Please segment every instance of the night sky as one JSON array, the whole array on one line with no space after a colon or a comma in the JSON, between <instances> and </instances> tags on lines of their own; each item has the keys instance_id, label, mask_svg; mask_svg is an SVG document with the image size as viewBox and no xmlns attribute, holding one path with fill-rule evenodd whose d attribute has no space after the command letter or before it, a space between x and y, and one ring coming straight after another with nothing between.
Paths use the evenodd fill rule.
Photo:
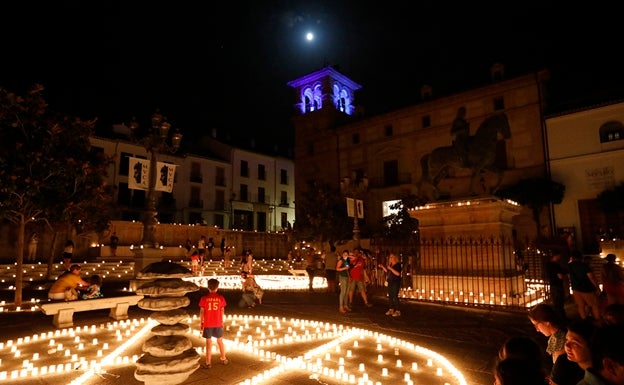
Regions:
<instances>
[{"instance_id":1,"label":"night sky","mask_svg":"<svg viewBox=\"0 0 624 385\"><path fill-rule=\"evenodd\" d=\"M288 119L293 115L293 94L286 82L330 64L363 86L355 100L370 114L391 110L417 101L421 84L429 84L438 95L470 88L488 81L490 66L495 62L503 62L510 77L546 67L551 68L558 98L579 99L604 89L621 93L624 88L621 59L622 22L618 12L595 1L578 10L557 8L548 1L475 2L480 6L467 6L465 1L368 1L364 0L302 1L245 0L210 2L188 1L22 1L1 2L0 8L2 40L0 60L0 86L19 93L36 82L45 86L44 96L54 110L88 119L97 117L101 128L130 120L133 115L145 120L157 108L190 139L215 128L235 140L277 143L282 148L291 147L294 136ZM314 41L305 41L308 30L316 35Z\"/></svg>"}]
</instances>

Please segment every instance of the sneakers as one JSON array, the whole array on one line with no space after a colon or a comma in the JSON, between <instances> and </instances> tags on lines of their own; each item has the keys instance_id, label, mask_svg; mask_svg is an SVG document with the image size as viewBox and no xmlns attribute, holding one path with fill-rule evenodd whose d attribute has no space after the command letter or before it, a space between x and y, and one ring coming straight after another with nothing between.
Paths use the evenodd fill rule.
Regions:
<instances>
[{"instance_id":1,"label":"sneakers","mask_svg":"<svg viewBox=\"0 0 624 385\"><path fill-rule=\"evenodd\" d=\"M401 316L401 312L398 310L397 310L393 312L392 315L393 317L397 317Z\"/></svg>"},{"instance_id":2,"label":"sneakers","mask_svg":"<svg viewBox=\"0 0 624 385\"><path fill-rule=\"evenodd\" d=\"M211 368L211 364L210 364L204 363L206 364L202 364L200 365L201 369L209 369Z\"/></svg>"},{"instance_id":3,"label":"sneakers","mask_svg":"<svg viewBox=\"0 0 624 385\"><path fill-rule=\"evenodd\" d=\"M384 314L388 316L393 315L394 311L394 309L390 309Z\"/></svg>"},{"instance_id":4,"label":"sneakers","mask_svg":"<svg viewBox=\"0 0 624 385\"><path fill-rule=\"evenodd\" d=\"M371 307L373 307L373 305L369 302L368 301L365 305L370 308Z\"/></svg>"}]
</instances>

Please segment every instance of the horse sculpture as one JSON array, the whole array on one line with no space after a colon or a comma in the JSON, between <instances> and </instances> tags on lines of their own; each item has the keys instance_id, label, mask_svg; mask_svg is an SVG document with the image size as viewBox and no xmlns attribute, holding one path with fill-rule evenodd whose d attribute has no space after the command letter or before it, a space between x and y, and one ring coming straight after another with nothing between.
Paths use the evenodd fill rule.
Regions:
<instances>
[{"instance_id":1,"label":"horse sculpture","mask_svg":"<svg viewBox=\"0 0 624 385\"><path fill-rule=\"evenodd\" d=\"M503 114L496 114L485 119L479 127L474 136L468 137L464 147L466 154L461 154L456 146L450 146L438 147L428 154L424 155L421 159L422 174L418 185L420 190L422 183L427 182L433 186L436 199L439 195L438 185L441 180L447 176L450 168L464 169L469 167L471 174L470 187L469 191L472 196L477 195L475 191L476 185L483 173L491 172L496 174L497 180L490 193L495 193L503 180L503 170L495 166L497 142L499 133L506 139L510 138L511 134L507 116Z\"/></svg>"}]
</instances>

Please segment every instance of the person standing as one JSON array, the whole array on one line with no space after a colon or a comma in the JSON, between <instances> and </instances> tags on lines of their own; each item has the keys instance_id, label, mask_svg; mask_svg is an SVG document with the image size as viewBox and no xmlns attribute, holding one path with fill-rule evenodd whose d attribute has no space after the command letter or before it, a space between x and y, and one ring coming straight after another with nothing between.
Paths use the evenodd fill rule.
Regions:
<instances>
[{"instance_id":1,"label":"person standing","mask_svg":"<svg viewBox=\"0 0 624 385\"><path fill-rule=\"evenodd\" d=\"M110 237L110 247L111 255L112 257L116 257L117 250L119 242L119 238L116 233L117 232L113 232Z\"/></svg>"},{"instance_id":2,"label":"person standing","mask_svg":"<svg viewBox=\"0 0 624 385\"><path fill-rule=\"evenodd\" d=\"M36 261L36 257L38 242L38 234L34 231L29 239L28 248L28 252L27 261L30 262L34 262Z\"/></svg>"},{"instance_id":3,"label":"person standing","mask_svg":"<svg viewBox=\"0 0 624 385\"><path fill-rule=\"evenodd\" d=\"M191 239L189 238L188 237L185 243L185 248L187 251L187 255L190 255L191 249L193 248Z\"/></svg>"},{"instance_id":4,"label":"person standing","mask_svg":"<svg viewBox=\"0 0 624 385\"><path fill-rule=\"evenodd\" d=\"M66 269L70 270L73 254L74 245L73 241L68 239L65 244L64 246L63 253L63 263Z\"/></svg>"},{"instance_id":5,"label":"person standing","mask_svg":"<svg viewBox=\"0 0 624 385\"><path fill-rule=\"evenodd\" d=\"M387 291L389 302L389 310L384 314L396 317L401 315L399 307L399 295L401 280L401 274L402 266L396 254L390 252L387 266L379 263L379 267L383 269L386 274L387 286Z\"/></svg>"},{"instance_id":6,"label":"person standing","mask_svg":"<svg viewBox=\"0 0 624 385\"><path fill-rule=\"evenodd\" d=\"M207 242L206 245L208 258L211 260L213 256L214 242L213 238L211 237L210 237Z\"/></svg>"},{"instance_id":7,"label":"person standing","mask_svg":"<svg viewBox=\"0 0 624 385\"><path fill-rule=\"evenodd\" d=\"M591 267L583 261L583 256L580 251L574 250L571 254L571 260L568 264L569 276L574 299L576 304L579 315L581 319L586 319L588 315L588 306L590 309L595 322L601 322L601 312L599 306L599 298L600 290Z\"/></svg>"},{"instance_id":8,"label":"person standing","mask_svg":"<svg viewBox=\"0 0 624 385\"><path fill-rule=\"evenodd\" d=\"M205 235L201 235L197 246L199 254L199 265L203 267L203 264L204 258L206 254L206 239Z\"/></svg>"},{"instance_id":9,"label":"person standing","mask_svg":"<svg viewBox=\"0 0 624 385\"><path fill-rule=\"evenodd\" d=\"M349 305L352 306L355 290L359 291L366 307L372 307L372 304L368 301L364 279L365 279L364 273L365 263L361 250L356 248L354 251L353 257L351 261L351 268L349 271Z\"/></svg>"},{"instance_id":10,"label":"person standing","mask_svg":"<svg viewBox=\"0 0 624 385\"><path fill-rule=\"evenodd\" d=\"M221 256L224 257L225 255L226 241L224 237L222 237L220 244Z\"/></svg>"},{"instance_id":11,"label":"person standing","mask_svg":"<svg viewBox=\"0 0 624 385\"><path fill-rule=\"evenodd\" d=\"M200 255L198 249L194 250L193 251L190 256L190 260L191 268L193 275L197 275L200 258Z\"/></svg>"},{"instance_id":12,"label":"person standing","mask_svg":"<svg viewBox=\"0 0 624 385\"><path fill-rule=\"evenodd\" d=\"M338 277L340 289L339 298L339 310L342 314L347 312L352 310L348 305L349 281L349 273L348 271L350 267L349 250L343 250L341 258L338 261L336 265L336 270Z\"/></svg>"},{"instance_id":13,"label":"person standing","mask_svg":"<svg viewBox=\"0 0 624 385\"><path fill-rule=\"evenodd\" d=\"M561 253L554 251L548 262L546 263L545 268L546 277L548 281L550 294L551 303L562 319L566 320L567 318L565 310L565 297L564 280L566 273L562 264L561 263Z\"/></svg>"},{"instance_id":14,"label":"person standing","mask_svg":"<svg viewBox=\"0 0 624 385\"><path fill-rule=\"evenodd\" d=\"M204 368L211 368L212 342L212 337L216 338L217 344L219 348L221 364L226 365L230 362L226 356L225 347L223 341L223 323L224 311L227 304L225 298L218 292L219 282L217 279L211 278L208 282L209 293L201 297L199 301L200 312L200 328L202 332L202 336L206 339L206 356Z\"/></svg>"},{"instance_id":15,"label":"person standing","mask_svg":"<svg viewBox=\"0 0 624 385\"><path fill-rule=\"evenodd\" d=\"M335 246L331 246L330 252L325 254L325 273L327 284L327 291L332 294L335 294L337 291L337 284L336 269L338 258Z\"/></svg>"},{"instance_id":16,"label":"person standing","mask_svg":"<svg viewBox=\"0 0 624 385\"><path fill-rule=\"evenodd\" d=\"M620 266L616 264L616 255L611 253L605 257L605 262L602 266L601 273L603 285L603 288L607 298L607 304L624 304L624 271Z\"/></svg>"}]
</instances>

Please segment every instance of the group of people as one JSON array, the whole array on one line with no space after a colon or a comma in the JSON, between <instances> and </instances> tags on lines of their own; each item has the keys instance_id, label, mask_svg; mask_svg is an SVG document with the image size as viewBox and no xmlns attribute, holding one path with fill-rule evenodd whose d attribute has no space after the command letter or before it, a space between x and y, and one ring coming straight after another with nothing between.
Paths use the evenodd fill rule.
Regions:
<instances>
[{"instance_id":1,"label":"group of people","mask_svg":"<svg viewBox=\"0 0 624 385\"><path fill-rule=\"evenodd\" d=\"M541 303L529 309L528 318L537 331L548 338L545 351L537 341L530 336L516 336L509 338L501 347L493 371L494 385L624 385L624 305L609 305L600 323L594 320L578 318L571 322L565 321L551 304Z\"/></svg>"},{"instance_id":2,"label":"group of people","mask_svg":"<svg viewBox=\"0 0 624 385\"><path fill-rule=\"evenodd\" d=\"M215 243L212 237L206 237L205 235L201 235L195 247L191 239L187 238L185 245L190 262L193 274L197 275L204 264L204 259L213 259L213 251L215 247ZM221 240L220 245L221 257L223 258L225 267L229 267L231 262L230 258L230 247L225 245L227 244L224 236Z\"/></svg>"},{"instance_id":3,"label":"group of people","mask_svg":"<svg viewBox=\"0 0 624 385\"><path fill-rule=\"evenodd\" d=\"M597 278L591 266L578 250L573 250L570 255L570 261L566 264L561 262L562 257L560 253L554 253L544 267L549 284L551 303L561 318L566 319L565 303L568 292L567 285L568 280L580 319L592 318L596 321L601 320L604 306L617 303L624 305L624 271L616 262L617 258L615 254L608 254L604 259L605 261L600 270L600 276L602 283L602 291Z\"/></svg>"},{"instance_id":4,"label":"group of people","mask_svg":"<svg viewBox=\"0 0 624 385\"><path fill-rule=\"evenodd\" d=\"M355 293L359 292L366 307L373 307L366 292L366 285L370 283L370 277L367 275L365 266L366 264L362 249L356 248L351 252L348 250L343 250L341 255L336 262L335 273L338 279L338 285L340 289L339 298L339 312L344 313L352 311L354 301ZM381 263L377 266L386 273L387 287L387 291L389 299L389 308L385 315L396 317L401 315L398 296L400 288L402 266L396 254L389 253L386 264Z\"/></svg>"},{"instance_id":5,"label":"group of people","mask_svg":"<svg viewBox=\"0 0 624 385\"><path fill-rule=\"evenodd\" d=\"M81 267L77 264L72 264L70 268L59 276L50 287L48 293L49 300L58 300L71 301L79 299L91 299L103 297L101 289L102 283L102 278L98 275L92 275L85 279L81 278Z\"/></svg>"}]
</instances>

